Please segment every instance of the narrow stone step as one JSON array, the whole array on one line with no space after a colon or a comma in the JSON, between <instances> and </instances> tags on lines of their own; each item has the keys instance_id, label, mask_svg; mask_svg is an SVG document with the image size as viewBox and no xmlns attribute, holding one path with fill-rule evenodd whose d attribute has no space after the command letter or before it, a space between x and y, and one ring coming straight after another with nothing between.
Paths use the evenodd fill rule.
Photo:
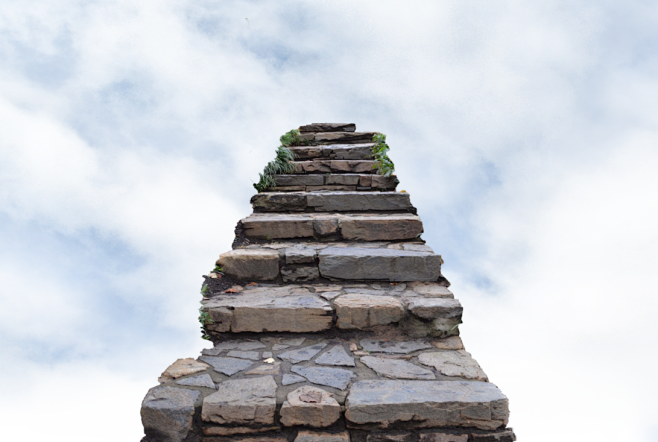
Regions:
<instances>
[{"instance_id":1,"label":"narrow stone step","mask_svg":"<svg viewBox=\"0 0 658 442\"><path fill-rule=\"evenodd\" d=\"M254 195L250 200L255 212L351 212L374 211L407 211L414 212L415 210L411 204L409 194L402 192L339 192L321 191L317 192L265 192Z\"/></svg>"},{"instance_id":2,"label":"narrow stone step","mask_svg":"<svg viewBox=\"0 0 658 442\"><path fill-rule=\"evenodd\" d=\"M395 282L410 281L438 281L441 276L440 268L442 263L441 257L433 252L431 248L421 243L402 243L368 242L366 243L278 243L253 245L232 250L221 255L215 264L221 267L226 275L239 280L270 281L282 280L288 282L312 281L321 277L333 280L374 280Z\"/></svg>"},{"instance_id":3,"label":"narrow stone step","mask_svg":"<svg viewBox=\"0 0 658 442\"><path fill-rule=\"evenodd\" d=\"M370 160L331 160L317 159L319 160L303 161L295 161L291 163L294 165L293 173L349 173L372 174L377 174L377 162Z\"/></svg>"},{"instance_id":4,"label":"narrow stone step","mask_svg":"<svg viewBox=\"0 0 658 442\"><path fill-rule=\"evenodd\" d=\"M205 441L343 441L356 440L371 441L451 441L464 442L472 440L511 442L515 440L512 430L505 428L508 418L508 401L496 386L487 382L470 381L459 375L445 375L437 369L422 362L428 355L466 353L461 350L440 350L448 340L401 339L373 340L358 332L347 338L320 336L316 334L292 335L277 333L239 338L234 336L217 342L197 359L180 359L166 369L160 378L161 384L149 390L142 404L142 419L147 436L160 440L179 442L200 438ZM478 364L471 357L468 364ZM449 433L451 439L439 438Z\"/></svg>"},{"instance_id":5,"label":"narrow stone step","mask_svg":"<svg viewBox=\"0 0 658 442\"><path fill-rule=\"evenodd\" d=\"M277 191L306 191L333 190L322 187L333 186L353 186L355 190L395 190L399 181L396 176L386 176L374 174L349 174L302 174L274 175L275 182L277 187L270 190Z\"/></svg>"},{"instance_id":6,"label":"narrow stone step","mask_svg":"<svg viewBox=\"0 0 658 442\"><path fill-rule=\"evenodd\" d=\"M427 294L427 286L419 284L374 285L358 284L340 284L282 285L261 284L241 287L239 294L225 293L211 294L209 299L202 301L202 311L207 313L212 321L205 326L211 333L274 332L287 332L298 333L317 332L335 328L339 330L382 330L382 327L401 330L409 336L420 337L445 337L457 335L463 309L461 305L446 288L434 283L434 287L442 292L440 296ZM435 358L422 362L426 365L436 366L450 362ZM476 378L483 378L484 373L478 373Z\"/></svg>"},{"instance_id":7,"label":"narrow stone step","mask_svg":"<svg viewBox=\"0 0 658 442\"><path fill-rule=\"evenodd\" d=\"M249 238L272 240L273 239L309 238L335 240L364 241L394 241L416 239L423 231L423 226L420 217L409 213L393 214L348 214L332 213L328 214L302 213L281 214L275 213L255 213L240 221L245 236Z\"/></svg>"},{"instance_id":8,"label":"narrow stone step","mask_svg":"<svg viewBox=\"0 0 658 442\"><path fill-rule=\"evenodd\" d=\"M290 149L295 154L296 160L310 160L314 159L337 160L367 160L372 159L372 148L376 145L373 143L364 143L360 144L339 144L329 145L307 146L291 146Z\"/></svg>"},{"instance_id":9,"label":"narrow stone step","mask_svg":"<svg viewBox=\"0 0 658 442\"><path fill-rule=\"evenodd\" d=\"M312 124L300 126L299 131L303 133L308 132L354 132L356 129L356 125L353 123L312 123Z\"/></svg>"}]
</instances>

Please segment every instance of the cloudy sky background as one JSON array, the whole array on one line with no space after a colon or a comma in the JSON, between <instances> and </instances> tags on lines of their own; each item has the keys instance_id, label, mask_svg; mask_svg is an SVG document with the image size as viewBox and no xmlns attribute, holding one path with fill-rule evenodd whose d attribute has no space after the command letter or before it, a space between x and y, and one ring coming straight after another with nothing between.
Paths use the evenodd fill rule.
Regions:
<instances>
[{"instance_id":1,"label":"cloudy sky background","mask_svg":"<svg viewBox=\"0 0 658 442\"><path fill-rule=\"evenodd\" d=\"M201 277L230 246L236 221L250 213L251 186L287 130L311 122L355 122L358 129L386 132L398 175L424 220L426 241L445 258L444 272L465 309L462 333L466 346L511 400L512 421L520 441L658 441L657 405L658 227L658 6L652 1L358 1L37 1L0 3L0 355L0 420L6 440L138 441L143 434L138 413L142 397L175 358L196 356L207 343L200 338L196 321Z\"/></svg>"}]
</instances>

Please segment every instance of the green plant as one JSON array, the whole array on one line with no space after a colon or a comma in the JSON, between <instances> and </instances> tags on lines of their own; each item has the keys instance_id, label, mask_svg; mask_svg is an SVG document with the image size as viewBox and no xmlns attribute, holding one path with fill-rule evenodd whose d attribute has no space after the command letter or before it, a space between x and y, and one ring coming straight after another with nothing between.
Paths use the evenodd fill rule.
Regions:
<instances>
[{"instance_id":1,"label":"green plant","mask_svg":"<svg viewBox=\"0 0 658 442\"><path fill-rule=\"evenodd\" d=\"M386 176L391 176L394 171L394 164L387 154L390 148L386 143L386 135L384 134L378 133L373 136L373 141L375 144L372 149L373 160L376 162L372 167L378 169L378 174Z\"/></svg>"},{"instance_id":2,"label":"green plant","mask_svg":"<svg viewBox=\"0 0 658 442\"><path fill-rule=\"evenodd\" d=\"M202 338L206 340L210 340L210 337L207 332L206 327L208 325L213 323L214 322L207 311L203 311L203 307L199 307L199 315L198 319L201 325L202 337Z\"/></svg>"},{"instance_id":3,"label":"green plant","mask_svg":"<svg viewBox=\"0 0 658 442\"><path fill-rule=\"evenodd\" d=\"M201 291L201 294L204 295L209 291L209 289L208 284L203 284Z\"/></svg>"},{"instance_id":4,"label":"green plant","mask_svg":"<svg viewBox=\"0 0 658 442\"><path fill-rule=\"evenodd\" d=\"M260 193L266 189L276 187L274 175L279 174L286 174L291 173L294 169L292 162L295 158L295 154L291 150L284 146L279 146L276 151L276 156L274 160L269 162L265 167L263 173L259 174L259 182L254 184L255 189Z\"/></svg>"},{"instance_id":5,"label":"green plant","mask_svg":"<svg viewBox=\"0 0 658 442\"><path fill-rule=\"evenodd\" d=\"M281 145L285 147L304 145L308 145L310 141L303 140L299 137L301 132L297 129L293 129L281 136L280 139Z\"/></svg>"}]
</instances>

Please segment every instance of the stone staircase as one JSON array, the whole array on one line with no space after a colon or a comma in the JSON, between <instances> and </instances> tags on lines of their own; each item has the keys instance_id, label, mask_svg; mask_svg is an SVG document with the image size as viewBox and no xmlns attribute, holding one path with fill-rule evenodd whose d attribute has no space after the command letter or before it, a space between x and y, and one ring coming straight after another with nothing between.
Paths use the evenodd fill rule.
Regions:
<instances>
[{"instance_id":1,"label":"stone staircase","mask_svg":"<svg viewBox=\"0 0 658 442\"><path fill-rule=\"evenodd\" d=\"M378 162L372 157L374 132L357 133L355 125L323 123L299 127L296 146L289 146L295 157L292 173L273 175L276 185L251 198L254 213L238 222L233 249L220 255L215 270L204 277L200 314L205 337L214 343L197 358L179 359L163 372L158 385L150 390L143 401L141 413L146 435L143 442L237 442L383 442L510 442L517 439L508 425L508 401L465 349L458 333L463 309L441 273L442 259L419 238L424 228L406 192L396 192L397 177L378 174Z\"/></svg>"}]
</instances>

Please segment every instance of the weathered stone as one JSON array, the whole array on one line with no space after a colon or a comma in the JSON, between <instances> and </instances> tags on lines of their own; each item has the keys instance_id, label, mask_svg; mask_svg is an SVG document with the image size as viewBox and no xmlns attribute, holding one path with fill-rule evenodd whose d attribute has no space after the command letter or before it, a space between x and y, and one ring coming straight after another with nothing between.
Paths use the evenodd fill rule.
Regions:
<instances>
[{"instance_id":1,"label":"weathered stone","mask_svg":"<svg viewBox=\"0 0 658 442\"><path fill-rule=\"evenodd\" d=\"M417 317L425 319L448 318L455 318L460 324L463 311L463 309L459 301L455 299L445 298L434 298L417 297L408 299L407 306L408 310Z\"/></svg>"},{"instance_id":2,"label":"weathered stone","mask_svg":"<svg viewBox=\"0 0 658 442\"><path fill-rule=\"evenodd\" d=\"M307 332L314 332L329 329L332 324L332 308L328 302L306 291L307 294L281 294L274 291L253 293L246 292L238 296L229 297L219 296L205 302L203 309L209 312L216 326L219 318L212 313L218 310L222 313L221 319L230 323L230 330L235 333L241 332L285 331L298 333Z\"/></svg>"},{"instance_id":3,"label":"weathered stone","mask_svg":"<svg viewBox=\"0 0 658 442\"><path fill-rule=\"evenodd\" d=\"M339 160L350 160L373 159L372 149L375 143L364 143L362 144L353 144L331 145L324 146L328 149L331 149L330 157Z\"/></svg>"},{"instance_id":4,"label":"weathered stone","mask_svg":"<svg viewBox=\"0 0 658 442\"><path fill-rule=\"evenodd\" d=\"M331 300L342 294L341 292L322 292L318 294L325 299L330 300Z\"/></svg>"},{"instance_id":5,"label":"weathered stone","mask_svg":"<svg viewBox=\"0 0 658 442\"><path fill-rule=\"evenodd\" d=\"M279 374L281 370L281 362L275 362L271 364L264 364L246 372L245 374L250 375L256 375Z\"/></svg>"},{"instance_id":6,"label":"weathered stone","mask_svg":"<svg viewBox=\"0 0 658 442\"><path fill-rule=\"evenodd\" d=\"M483 381L488 381L487 376L476 361L472 358L470 354L464 350L456 350L454 351L448 351L421 353L418 357L419 362L425 365L434 367L439 372L447 376L456 376Z\"/></svg>"},{"instance_id":7,"label":"weathered stone","mask_svg":"<svg viewBox=\"0 0 658 442\"><path fill-rule=\"evenodd\" d=\"M430 281L438 279L440 275L440 256L430 253L393 250L389 249L369 249L353 247L339 248L335 246L319 251L319 270L321 275L329 278L366 280L370 279L396 281L412 281L417 280Z\"/></svg>"},{"instance_id":8,"label":"weathered stone","mask_svg":"<svg viewBox=\"0 0 658 442\"><path fill-rule=\"evenodd\" d=\"M357 126L353 123L312 123L312 124L300 126L298 130L302 133L307 132L354 132Z\"/></svg>"},{"instance_id":9,"label":"weathered stone","mask_svg":"<svg viewBox=\"0 0 658 442\"><path fill-rule=\"evenodd\" d=\"M290 211L304 211L307 204L307 194L304 192L274 192L270 193L261 193L254 195L251 199L251 204L255 211L271 212Z\"/></svg>"},{"instance_id":10,"label":"weathered stone","mask_svg":"<svg viewBox=\"0 0 658 442\"><path fill-rule=\"evenodd\" d=\"M284 282L298 282L311 281L320 277L318 267L304 266L306 267L283 267L281 270L281 274Z\"/></svg>"},{"instance_id":11,"label":"weathered stone","mask_svg":"<svg viewBox=\"0 0 658 442\"><path fill-rule=\"evenodd\" d=\"M423 226L419 216L408 214L394 214L396 215L376 216L350 217L341 220L341 234L344 239L352 240L373 241L414 239L423 232Z\"/></svg>"},{"instance_id":12,"label":"weathered stone","mask_svg":"<svg viewBox=\"0 0 658 442\"><path fill-rule=\"evenodd\" d=\"M494 433L481 434L475 433L471 435L473 442L513 442L517 440L515 435L511 428L510 429Z\"/></svg>"},{"instance_id":13,"label":"weathered stone","mask_svg":"<svg viewBox=\"0 0 658 442\"><path fill-rule=\"evenodd\" d=\"M339 419L341 415L341 408L337 401L333 398L331 393L316 387L310 386L303 386L287 394L287 400L284 402L280 411L281 419L281 425L288 426L302 425L314 427L326 427L331 425Z\"/></svg>"},{"instance_id":14,"label":"weathered stone","mask_svg":"<svg viewBox=\"0 0 658 442\"><path fill-rule=\"evenodd\" d=\"M182 442L187 436L192 426L195 402L201 392L186 389L163 386L158 386L149 390L142 403L141 412L141 417L144 428L146 434L164 442Z\"/></svg>"},{"instance_id":15,"label":"weathered stone","mask_svg":"<svg viewBox=\"0 0 658 442\"><path fill-rule=\"evenodd\" d=\"M402 360L369 356L364 356L359 360L379 374L385 376L400 379L421 379L432 380L436 378L432 371L415 365L409 362Z\"/></svg>"},{"instance_id":16,"label":"weathered stone","mask_svg":"<svg viewBox=\"0 0 658 442\"><path fill-rule=\"evenodd\" d=\"M414 281L409 284L409 287L416 293L426 297L454 298L453 293L446 287L433 282L426 282Z\"/></svg>"},{"instance_id":17,"label":"weathered stone","mask_svg":"<svg viewBox=\"0 0 658 442\"><path fill-rule=\"evenodd\" d=\"M324 185L322 186L307 186L305 190L308 192L327 191L357 191L357 186L334 185Z\"/></svg>"},{"instance_id":18,"label":"weathered stone","mask_svg":"<svg viewBox=\"0 0 658 442\"><path fill-rule=\"evenodd\" d=\"M284 339L280 341L280 345L281 344L289 346L298 346L302 345L305 341L306 338L302 337L297 338L285 339Z\"/></svg>"},{"instance_id":19,"label":"weathered stone","mask_svg":"<svg viewBox=\"0 0 658 442\"><path fill-rule=\"evenodd\" d=\"M265 192L301 192L306 191L306 186L278 186L280 187L267 188L266 187Z\"/></svg>"},{"instance_id":20,"label":"weathered stone","mask_svg":"<svg viewBox=\"0 0 658 442\"><path fill-rule=\"evenodd\" d=\"M289 385L306 381L307 380L303 377L298 375L290 374L284 374L282 378L282 385Z\"/></svg>"},{"instance_id":21,"label":"weathered stone","mask_svg":"<svg viewBox=\"0 0 658 442\"><path fill-rule=\"evenodd\" d=\"M384 325L400 321L404 314L404 308L399 299L389 296L378 296L359 294L349 294L338 297L333 304L336 310L337 318L337 327L343 329L364 329L379 325Z\"/></svg>"},{"instance_id":22,"label":"weathered stone","mask_svg":"<svg viewBox=\"0 0 658 442\"><path fill-rule=\"evenodd\" d=\"M349 434L345 431L338 433L312 432L308 431L299 431L297 436L293 442L350 442Z\"/></svg>"},{"instance_id":23,"label":"weathered stone","mask_svg":"<svg viewBox=\"0 0 658 442\"><path fill-rule=\"evenodd\" d=\"M237 441L242 442L288 442L288 439L285 437L275 437L265 436L257 437L259 436L252 437L248 437L237 439L234 438L234 436L225 437L217 436L213 436L209 437L204 437L202 442L233 442Z\"/></svg>"},{"instance_id":24,"label":"weathered stone","mask_svg":"<svg viewBox=\"0 0 658 442\"><path fill-rule=\"evenodd\" d=\"M325 367L312 367L294 366L290 368L292 372L305 377L309 381L315 384L328 386L340 389L341 390L345 390L355 375L352 371L341 369Z\"/></svg>"},{"instance_id":25,"label":"weathered stone","mask_svg":"<svg viewBox=\"0 0 658 442\"><path fill-rule=\"evenodd\" d=\"M211 427L205 426L207 427L203 427L203 434L207 436L224 436L259 433L271 431L275 431L281 428L277 426L263 427L258 428L244 427L209 426ZM267 442L278 440L276 439L269 439L268 437ZM280 439L282 440L287 442L287 439ZM240 439L243 441L246 439ZM203 440L206 442L206 439Z\"/></svg>"},{"instance_id":26,"label":"weathered stone","mask_svg":"<svg viewBox=\"0 0 658 442\"><path fill-rule=\"evenodd\" d=\"M237 342L235 348L235 349L245 351L257 350L258 349L264 348L267 346L262 343L258 341L243 341L241 342Z\"/></svg>"},{"instance_id":27,"label":"weathered stone","mask_svg":"<svg viewBox=\"0 0 658 442\"><path fill-rule=\"evenodd\" d=\"M253 351L248 351L232 350L227 353L227 356L232 357L239 358L243 359L258 360L260 359L260 355L259 352Z\"/></svg>"},{"instance_id":28,"label":"weathered stone","mask_svg":"<svg viewBox=\"0 0 658 442\"><path fill-rule=\"evenodd\" d=\"M322 343L316 344L299 349L286 352L277 355L278 358L288 361L294 364L305 361L309 360L322 350L328 344Z\"/></svg>"},{"instance_id":29,"label":"weathered stone","mask_svg":"<svg viewBox=\"0 0 658 442\"><path fill-rule=\"evenodd\" d=\"M348 354L342 345L336 345L320 356L314 362L319 365L347 366L355 366L354 358L348 355Z\"/></svg>"},{"instance_id":30,"label":"weathered stone","mask_svg":"<svg viewBox=\"0 0 658 442\"><path fill-rule=\"evenodd\" d=\"M189 386L202 387L208 388L215 389L215 385L210 375L206 374L180 379L174 382L177 384Z\"/></svg>"},{"instance_id":31,"label":"weathered stone","mask_svg":"<svg viewBox=\"0 0 658 442\"><path fill-rule=\"evenodd\" d=\"M372 175L371 187L374 189L382 189L393 190L397 187L398 181L397 177L393 175L394 176L388 176L380 175L374 174L376 175Z\"/></svg>"},{"instance_id":32,"label":"weathered stone","mask_svg":"<svg viewBox=\"0 0 658 442\"><path fill-rule=\"evenodd\" d=\"M376 353L397 354L407 354L419 350L430 348L433 348L428 342L420 340L398 341L387 341L363 339L359 342L365 351Z\"/></svg>"},{"instance_id":33,"label":"weathered stone","mask_svg":"<svg viewBox=\"0 0 658 442\"><path fill-rule=\"evenodd\" d=\"M209 366L192 358L186 358L184 359L178 359L164 371L158 379L158 382L162 383L170 381L177 378L207 370Z\"/></svg>"},{"instance_id":34,"label":"weathered stone","mask_svg":"<svg viewBox=\"0 0 658 442\"><path fill-rule=\"evenodd\" d=\"M310 186L325 185L324 178L322 175L296 174L281 174L277 175L274 175L274 177L277 188L280 186ZM320 151L320 149L314 148L315 150ZM296 154L298 149L295 149ZM313 158L312 156L307 158Z\"/></svg>"},{"instance_id":35,"label":"weathered stone","mask_svg":"<svg viewBox=\"0 0 658 442\"><path fill-rule=\"evenodd\" d=\"M368 175L369 176L361 176L359 179L359 186L364 187L371 187L372 183L372 176Z\"/></svg>"},{"instance_id":36,"label":"weathered stone","mask_svg":"<svg viewBox=\"0 0 658 442\"><path fill-rule=\"evenodd\" d=\"M317 211L329 212L333 211L342 212L347 212L356 211L356 212L373 210L384 211L407 210L412 208L408 193L388 192L360 192L316 192L307 194L307 201L308 207L312 207Z\"/></svg>"},{"instance_id":37,"label":"weathered stone","mask_svg":"<svg viewBox=\"0 0 658 442\"><path fill-rule=\"evenodd\" d=\"M313 220L310 216L303 214L295 214L291 215L285 214L253 214L248 217L241 220L244 235L250 238L269 239L296 238L313 237Z\"/></svg>"},{"instance_id":38,"label":"weathered stone","mask_svg":"<svg viewBox=\"0 0 658 442\"><path fill-rule=\"evenodd\" d=\"M447 338L435 341L432 342L432 345L438 349L443 350L464 350L463 342L459 336L452 336Z\"/></svg>"},{"instance_id":39,"label":"weathered stone","mask_svg":"<svg viewBox=\"0 0 658 442\"><path fill-rule=\"evenodd\" d=\"M223 268L224 273L229 276L238 279L273 280L277 278L279 273L279 253L273 250L263 249L235 249L221 255L216 264Z\"/></svg>"},{"instance_id":40,"label":"weathered stone","mask_svg":"<svg viewBox=\"0 0 658 442\"><path fill-rule=\"evenodd\" d=\"M269 358L273 356L273 353L268 351L264 352L262 354L263 359L264 358Z\"/></svg>"},{"instance_id":41,"label":"weathered stone","mask_svg":"<svg viewBox=\"0 0 658 442\"><path fill-rule=\"evenodd\" d=\"M285 254L286 264L297 264L314 263L317 255L317 251L313 249L309 248L301 247L293 247L285 249ZM312 229L311 230L311 237L312 235Z\"/></svg>"},{"instance_id":42,"label":"weathered stone","mask_svg":"<svg viewBox=\"0 0 658 442\"><path fill-rule=\"evenodd\" d=\"M494 384L482 382L453 381L365 380L357 382L352 386L346 401L346 417L349 422L359 425L370 424L383 427L399 422L413 422L418 427L431 427L448 426L471 427L490 430L506 425L508 418L507 399Z\"/></svg>"},{"instance_id":43,"label":"weathered stone","mask_svg":"<svg viewBox=\"0 0 658 442\"><path fill-rule=\"evenodd\" d=\"M314 141L315 144L351 144L372 142L375 132L346 132L332 132L316 133Z\"/></svg>"},{"instance_id":44,"label":"weathered stone","mask_svg":"<svg viewBox=\"0 0 658 442\"><path fill-rule=\"evenodd\" d=\"M251 366L253 363L252 361L228 357L224 357L202 356L201 359L206 362L213 366L215 370L224 374L230 376Z\"/></svg>"},{"instance_id":45,"label":"weathered stone","mask_svg":"<svg viewBox=\"0 0 658 442\"><path fill-rule=\"evenodd\" d=\"M410 442L414 441L413 434L409 433L394 434L386 433L387 434L369 433L366 442Z\"/></svg>"},{"instance_id":46,"label":"weathered stone","mask_svg":"<svg viewBox=\"0 0 658 442\"><path fill-rule=\"evenodd\" d=\"M424 433L420 434L419 441L422 442L468 442L468 434L462 434L460 435L443 433L433 432L431 433Z\"/></svg>"},{"instance_id":47,"label":"weathered stone","mask_svg":"<svg viewBox=\"0 0 658 442\"><path fill-rule=\"evenodd\" d=\"M328 185L339 185L356 186L359 182L361 176L368 176L370 175L347 174L334 174L325 176L325 183Z\"/></svg>"},{"instance_id":48,"label":"weathered stone","mask_svg":"<svg viewBox=\"0 0 658 442\"><path fill-rule=\"evenodd\" d=\"M326 237L337 234L339 227L339 219L336 217L327 217L320 219L315 219L313 225L315 235L319 237Z\"/></svg>"},{"instance_id":49,"label":"weathered stone","mask_svg":"<svg viewBox=\"0 0 658 442\"><path fill-rule=\"evenodd\" d=\"M218 391L206 397L203 402L202 411L202 419L207 422L213 422L221 424L273 424L276 405L276 393L277 385L272 376L265 376L258 378L251 378L225 381L218 385Z\"/></svg>"}]
</instances>

